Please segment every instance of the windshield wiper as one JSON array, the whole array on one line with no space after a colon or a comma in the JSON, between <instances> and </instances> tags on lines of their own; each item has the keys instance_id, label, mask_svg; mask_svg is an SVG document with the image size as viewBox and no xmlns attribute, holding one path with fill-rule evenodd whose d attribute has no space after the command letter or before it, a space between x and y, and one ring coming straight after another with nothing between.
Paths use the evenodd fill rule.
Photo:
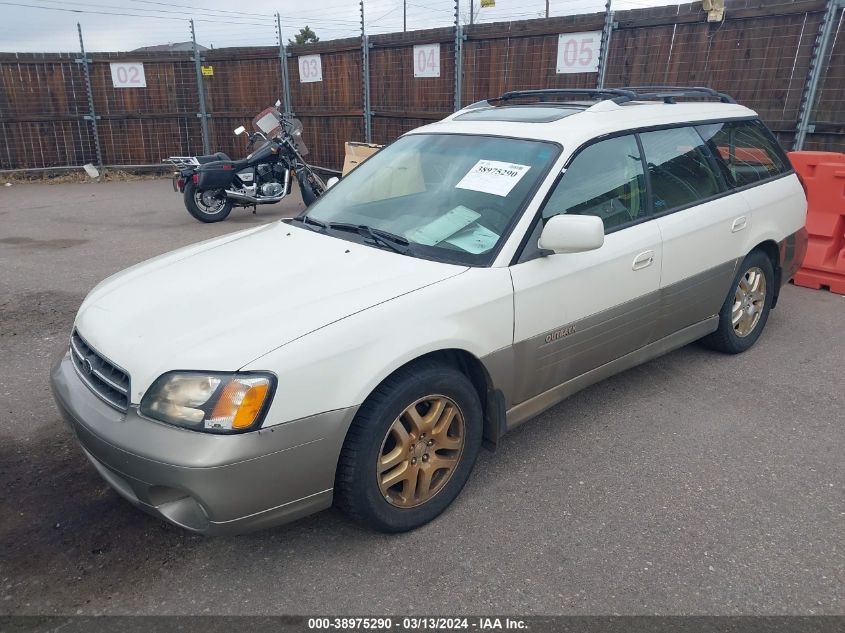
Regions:
<instances>
[{"instance_id":1,"label":"windshield wiper","mask_svg":"<svg viewBox=\"0 0 845 633\"><path fill-rule=\"evenodd\" d=\"M307 215L302 215L291 218L291 222L295 221L300 222L306 225L306 226L311 225L317 227L322 231L326 231L328 227L328 224L319 220L314 219Z\"/></svg>"},{"instance_id":2,"label":"windshield wiper","mask_svg":"<svg viewBox=\"0 0 845 633\"><path fill-rule=\"evenodd\" d=\"M405 255L409 254L410 250L410 242L404 237L379 229L375 229L367 225L358 225L349 223L329 222L328 228L342 231L355 232L364 237L369 238L377 244L388 248L398 253Z\"/></svg>"}]
</instances>

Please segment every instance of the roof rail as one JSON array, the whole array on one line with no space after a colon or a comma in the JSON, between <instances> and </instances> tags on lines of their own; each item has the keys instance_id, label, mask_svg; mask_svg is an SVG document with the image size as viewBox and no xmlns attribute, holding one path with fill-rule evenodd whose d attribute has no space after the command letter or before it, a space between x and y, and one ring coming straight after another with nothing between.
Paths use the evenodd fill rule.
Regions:
<instances>
[{"instance_id":1,"label":"roof rail","mask_svg":"<svg viewBox=\"0 0 845 633\"><path fill-rule=\"evenodd\" d=\"M720 102L733 104L737 102L730 96L707 87L699 86L688 87L665 85L652 85L650 86L627 86L619 90L635 94L635 100L662 100L666 103L675 103L674 99L678 97L713 97L718 98ZM618 103L622 103L633 99L619 97L612 100Z\"/></svg>"},{"instance_id":2,"label":"roof rail","mask_svg":"<svg viewBox=\"0 0 845 633\"><path fill-rule=\"evenodd\" d=\"M561 88L509 91L497 97L477 102L465 107L465 110L488 106L493 102L501 102L515 99L536 97L543 101L545 97L567 96L572 97L578 96L590 98L600 101L611 101L618 104L634 101L649 101L660 100L668 104L675 103L675 99L681 97L711 97L718 98L720 102L735 104L735 100L730 96L707 87L692 87L655 85L653 86L639 86L615 88L594 89L590 88L578 89Z\"/></svg>"},{"instance_id":3,"label":"roof rail","mask_svg":"<svg viewBox=\"0 0 845 633\"><path fill-rule=\"evenodd\" d=\"M594 98L605 99L627 97L634 97L635 93L627 89L593 89L589 88L579 89L561 89L554 88L546 89L510 91L505 93L499 97L492 99L492 101L505 101L520 98L555 96L585 96Z\"/></svg>"}]
</instances>

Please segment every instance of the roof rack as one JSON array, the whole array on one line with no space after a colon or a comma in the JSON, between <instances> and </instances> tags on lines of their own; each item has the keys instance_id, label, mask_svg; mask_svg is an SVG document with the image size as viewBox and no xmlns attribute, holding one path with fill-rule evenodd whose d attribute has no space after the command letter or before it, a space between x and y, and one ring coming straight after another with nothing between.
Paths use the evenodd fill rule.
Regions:
<instances>
[{"instance_id":1,"label":"roof rack","mask_svg":"<svg viewBox=\"0 0 845 633\"><path fill-rule=\"evenodd\" d=\"M491 101L506 101L520 98L564 96L584 96L601 100L614 98L631 97L635 97L635 93L626 89L598 89L585 88L583 89L563 89L554 88L546 89L509 91Z\"/></svg>"},{"instance_id":2,"label":"roof rack","mask_svg":"<svg viewBox=\"0 0 845 633\"><path fill-rule=\"evenodd\" d=\"M565 96L570 97L579 96L591 98L600 101L611 101L618 104L634 101L651 101L660 100L668 104L676 103L675 99L681 97L711 97L718 98L720 102L735 104L735 100L727 94L721 93L707 87L688 87L657 85L599 89L559 89L555 88L551 89L509 91L498 97L473 104L464 109L472 109L491 105L491 102L500 102L523 98L537 97L543 102L545 97Z\"/></svg>"},{"instance_id":3,"label":"roof rack","mask_svg":"<svg viewBox=\"0 0 845 633\"><path fill-rule=\"evenodd\" d=\"M685 87L666 85L652 85L648 86L629 86L619 89L624 91L634 93L636 100L662 100L666 103L675 103L674 99L677 97L711 97L718 98L720 102L725 103L736 104L736 102L731 96L708 87L700 86ZM615 102L620 103L622 102L614 98Z\"/></svg>"}]
</instances>

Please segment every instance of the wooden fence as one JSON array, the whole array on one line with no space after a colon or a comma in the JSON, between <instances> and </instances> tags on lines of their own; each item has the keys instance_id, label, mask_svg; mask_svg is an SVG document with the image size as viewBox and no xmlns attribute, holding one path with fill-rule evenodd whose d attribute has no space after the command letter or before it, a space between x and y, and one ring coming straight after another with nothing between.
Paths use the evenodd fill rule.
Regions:
<instances>
[{"instance_id":1,"label":"wooden fence","mask_svg":"<svg viewBox=\"0 0 845 633\"><path fill-rule=\"evenodd\" d=\"M728 0L725 21L708 24L699 3L616 12L607 58L606 86L664 84L709 86L733 95L738 101L756 110L788 149L792 144L820 24L826 8L824 0ZM91 86L103 165L153 165L170 154L187 155L203 152L196 69L190 53L89 53ZM97 162L84 69L78 54L0 54L0 169L44 168ZM406 131L452 113L455 101L455 29L445 28L369 37L370 103L373 142L386 143ZM464 27L461 104L466 104L516 89L596 86L597 73L557 74L556 69L558 36L563 33L602 30L605 14L591 14ZM342 161L344 140L364 140L363 54L360 37L289 47L287 59L292 111L303 121L311 162L338 169ZM231 132L283 95L281 60L278 48L224 48L202 53L203 64L213 68L213 76L202 76L211 148L242 157L244 141ZM822 73L805 149L845 151L845 38L841 8L835 15L833 45L819 53ZM440 43L440 77L414 78L413 45ZM144 62L146 88L113 88L110 72L110 62ZM301 83L297 56L320 53L323 81Z\"/></svg>"}]
</instances>

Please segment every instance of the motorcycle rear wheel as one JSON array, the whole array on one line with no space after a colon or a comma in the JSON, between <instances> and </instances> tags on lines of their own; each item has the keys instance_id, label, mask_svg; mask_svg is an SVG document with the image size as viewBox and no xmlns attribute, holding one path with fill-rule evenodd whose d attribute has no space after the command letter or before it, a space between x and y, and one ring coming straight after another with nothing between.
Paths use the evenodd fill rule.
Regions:
<instances>
[{"instance_id":1,"label":"motorcycle rear wheel","mask_svg":"<svg viewBox=\"0 0 845 633\"><path fill-rule=\"evenodd\" d=\"M232 201L225 197L225 190L200 191L193 182L189 181L184 187L184 203L189 213L196 219L205 223L212 223L226 220L232 208Z\"/></svg>"}]
</instances>

